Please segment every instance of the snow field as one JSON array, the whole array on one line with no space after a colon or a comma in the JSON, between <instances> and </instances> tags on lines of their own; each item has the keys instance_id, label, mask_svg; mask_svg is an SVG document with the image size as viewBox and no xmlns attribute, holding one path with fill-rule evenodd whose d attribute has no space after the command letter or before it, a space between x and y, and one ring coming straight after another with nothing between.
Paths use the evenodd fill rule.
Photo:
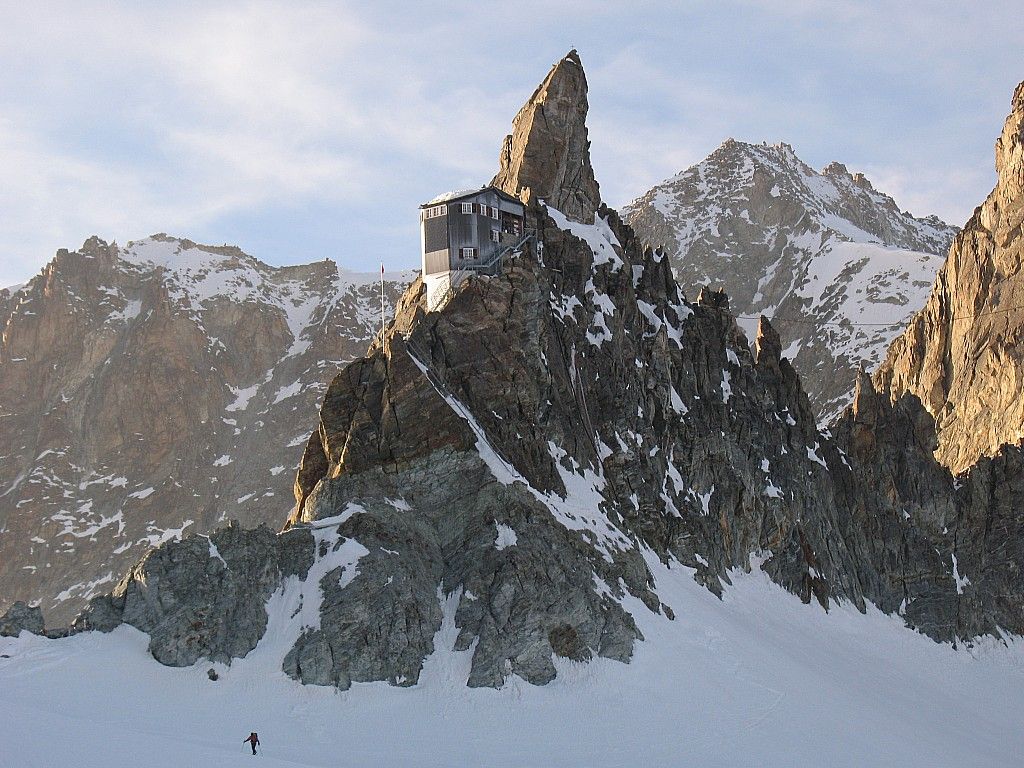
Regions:
<instances>
[{"instance_id":1,"label":"snow field","mask_svg":"<svg viewBox=\"0 0 1024 768\"><path fill-rule=\"evenodd\" d=\"M558 659L559 678L539 688L512 677L501 690L465 688L472 651L454 653L456 594L443 598L445 620L417 687L399 688L380 683L357 684L348 692L297 684L269 663L284 646L269 634L295 631L275 620L268 636L250 656L229 667L204 663L182 669L162 667L145 652L146 636L126 626L109 635L91 633L53 642L28 635L0 639L0 740L3 765L49 768L56 765L103 768L249 765L253 759L242 739L256 729L265 745L260 764L271 766L703 766L973 766L1012 766L1023 751L1024 645L1015 641L1005 648L988 641L972 651L956 650L903 628L899 620L872 610L865 616L848 606L834 607L828 615L776 587L761 572L737 573L722 602L692 581L692 571L679 565L669 569L651 559L661 598L675 611L675 622L653 614L634 600L628 604L645 636L629 665L601 659L583 665ZM215 683L205 673L213 665L221 676Z\"/></svg>"}]
</instances>

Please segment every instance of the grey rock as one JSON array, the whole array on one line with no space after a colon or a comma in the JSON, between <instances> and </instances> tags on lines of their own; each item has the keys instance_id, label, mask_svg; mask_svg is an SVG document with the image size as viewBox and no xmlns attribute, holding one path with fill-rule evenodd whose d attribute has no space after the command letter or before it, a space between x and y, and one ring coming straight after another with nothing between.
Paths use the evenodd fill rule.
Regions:
<instances>
[{"instance_id":1,"label":"grey rock","mask_svg":"<svg viewBox=\"0 0 1024 768\"><path fill-rule=\"evenodd\" d=\"M30 606L21 601L15 601L0 619L0 636L17 637L23 630L38 635L44 635L44 619L39 606Z\"/></svg>"},{"instance_id":2,"label":"grey rock","mask_svg":"<svg viewBox=\"0 0 1024 768\"><path fill-rule=\"evenodd\" d=\"M173 666L189 666L201 658L224 662L244 656L255 647L267 626L266 602L285 576L294 575L304 578L314 558L311 532L299 529L278 536L265 526L247 531L235 523L206 535L193 535L151 550L121 581L111 594L96 597L74 623L75 629L109 631L123 622L150 634L149 650L159 662Z\"/></svg>"}]
</instances>

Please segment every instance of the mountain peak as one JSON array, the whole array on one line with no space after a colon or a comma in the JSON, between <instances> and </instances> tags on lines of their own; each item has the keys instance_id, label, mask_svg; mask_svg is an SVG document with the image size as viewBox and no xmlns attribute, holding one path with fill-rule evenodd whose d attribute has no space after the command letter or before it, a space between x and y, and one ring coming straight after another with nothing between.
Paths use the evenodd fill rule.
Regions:
<instances>
[{"instance_id":1,"label":"mountain peak","mask_svg":"<svg viewBox=\"0 0 1024 768\"><path fill-rule=\"evenodd\" d=\"M1005 211L1024 191L1024 81L1016 87L1011 102L1011 112L1007 117L1001 134L996 143L995 167L998 175L997 194L1000 208Z\"/></svg>"},{"instance_id":2,"label":"mountain peak","mask_svg":"<svg viewBox=\"0 0 1024 768\"><path fill-rule=\"evenodd\" d=\"M250 525L281 522L281 499L291 495L292 480L284 469L297 463L307 434L296 434L296 421L314 413L334 367L362 356L381 323L381 274L340 272L332 261L271 267L233 246L208 246L160 233L120 246L92 236L78 249L63 249L18 292L0 288L0 422L4 442L20 448L0 460L0 529L0 615L14 597L41 602L50 619L68 621L94 593L133 563L148 546L184 531L204 533L230 516ZM392 306L414 275L389 273L384 284L386 306Z\"/></svg>"},{"instance_id":3,"label":"mountain peak","mask_svg":"<svg viewBox=\"0 0 1024 768\"><path fill-rule=\"evenodd\" d=\"M821 172L823 175L834 176L851 176L846 165L837 161L833 161L824 167Z\"/></svg>"},{"instance_id":4,"label":"mountain peak","mask_svg":"<svg viewBox=\"0 0 1024 768\"><path fill-rule=\"evenodd\" d=\"M858 362L876 365L928 289L956 230L935 218L917 219L901 210L890 196L875 190L867 178L834 161L818 172L806 163L785 143L750 143L727 139L704 160L647 192L627 208L627 219L643 240L668 246L677 277L684 285L725 287L736 312L750 319L760 314L781 319L778 325L785 357L792 359L822 420L833 418L847 403L853 390ZM891 322L890 326L859 326L866 322ZM745 320L748 335L754 332L754 322Z\"/></svg>"},{"instance_id":5,"label":"mountain peak","mask_svg":"<svg viewBox=\"0 0 1024 768\"><path fill-rule=\"evenodd\" d=\"M894 401L905 393L915 394L935 419L938 441L937 457L954 472L964 470L985 456L995 456L1005 444L1016 444L1024 435L1024 402L1018 382L1024 373L1024 355L1018 330L1024 323L1024 281L1018 268L1024 258L1024 204L1024 82L1016 87L1009 112L995 146L996 185L956 238L924 308L915 315L905 333L894 341L875 379L881 387L889 390Z\"/></svg>"},{"instance_id":6,"label":"mountain peak","mask_svg":"<svg viewBox=\"0 0 1024 768\"><path fill-rule=\"evenodd\" d=\"M590 223L600 203L600 191L591 166L586 120L588 109L586 76L577 52L573 50L556 63L513 120L512 133L505 138L500 160L500 170L491 183L528 203L535 199L543 199L572 219Z\"/></svg>"}]
</instances>

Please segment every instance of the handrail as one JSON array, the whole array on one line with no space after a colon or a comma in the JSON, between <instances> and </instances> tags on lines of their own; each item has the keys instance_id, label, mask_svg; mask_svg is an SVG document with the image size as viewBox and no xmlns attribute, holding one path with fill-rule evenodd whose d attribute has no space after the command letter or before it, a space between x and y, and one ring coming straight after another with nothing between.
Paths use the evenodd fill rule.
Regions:
<instances>
[{"instance_id":1,"label":"handrail","mask_svg":"<svg viewBox=\"0 0 1024 768\"><path fill-rule=\"evenodd\" d=\"M482 264L468 265L464 265L463 269L475 269L480 270L489 268L500 261L504 255L511 251L519 248L535 235L532 231L524 234L522 238L517 242L513 244L504 247L498 251L486 262Z\"/></svg>"},{"instance_id":2,"label":"handrail","mask_svg":"<svg viewBox=\"0 0 1024 768\"><path fill-rule=\"evenodd\" d=\"M520 248L537 234L533 231L528 231L515 243L501 249L485 263L470 265L462 265L458 270L449 270L449 275L453 272L464 272L489 269L501 261L506 254ZM443 293L428 304L428 312L436 311L447 303L454 295L457 289L462 284L462 279L455 282L449 277L449 286Z\"/></svg>"}]
</instances>

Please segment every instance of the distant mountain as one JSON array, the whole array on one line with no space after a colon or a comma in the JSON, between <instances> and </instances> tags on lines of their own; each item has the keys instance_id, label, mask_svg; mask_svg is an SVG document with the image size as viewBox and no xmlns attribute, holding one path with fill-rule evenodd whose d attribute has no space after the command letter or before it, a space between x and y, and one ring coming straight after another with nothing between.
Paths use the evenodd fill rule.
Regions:
<instances>
[{"instance_id":1,"label":"distant mountain","mask_svg":"<svg viewBox=\"0 0 1024 768\"><path fill-rule=\"evenodd\" d=\"M331 262L273 268L233 247L212 247L160 235L120 247L92 238L77 252L62 250L31 282L0 293L0 604L17 598L39 600L57 619L69 619L93 594L109 588L148 547L183 533L207 531L229 519L279 526L291 506L294 473L322 393L337 368L363 353L380 326L380 277L341 271ZM388 314L412 274L385 283Z\"/></svg>"},{"instance_id":2,"label":"distant mountain","mask_svg":"<svg viewBox=\"0 0 1024 768\"><path fill-rule=\"evenodd\" d=\"M730 139L702 162L651 189L628 206L623 215L642 239L667 249L680 285L694 291L706 284L728 291L733 313L748 318L740 321L752 340L758 314L769 315L783 340L784 352L799 373L820 421L831 421L851 399L858 366L876 367L913 312L922 306L956 230L933 216L918 219L900 210L892 198L874 189L862 174L850 174L844 165L834 162L818 173L798 158L788 144L750 144Z\"/></svg>"}]
</instances>

